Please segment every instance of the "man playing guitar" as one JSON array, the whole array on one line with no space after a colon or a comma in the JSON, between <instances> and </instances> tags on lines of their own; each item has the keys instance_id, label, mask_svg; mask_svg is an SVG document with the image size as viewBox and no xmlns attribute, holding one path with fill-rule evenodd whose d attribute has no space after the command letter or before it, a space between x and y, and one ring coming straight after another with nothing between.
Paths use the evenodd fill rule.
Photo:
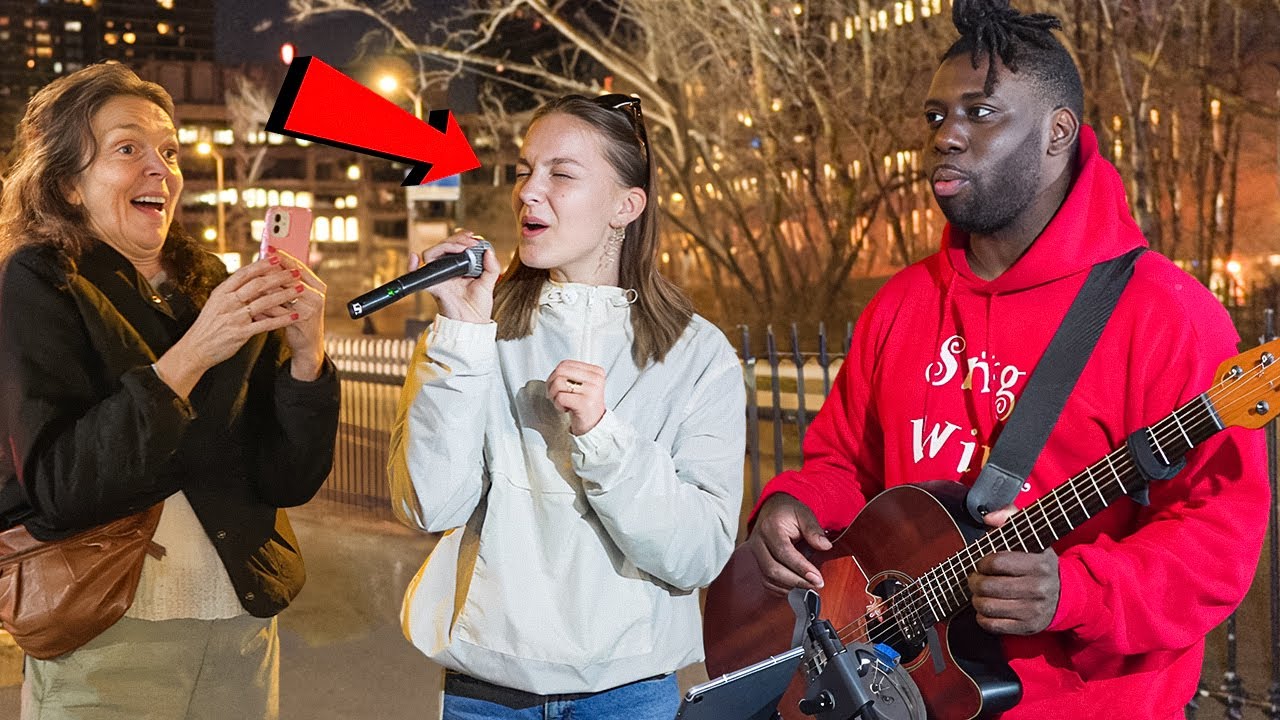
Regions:
<instances>
[{"instance_id":1,"label":"man playing guitar","mask_svg":"<svg viewBox=\"0 0 1280 720\"><path fill-rule=\"evenodd\" d=\"M1005 2L955 0L953 18L961 36L946 53L923 103L928 136L923 156L935 197L947 220L939 252L902 271L889 282L860 316L848 360L805 439L803 468L774 477L761 495L748 542L769 589L782 594L793 587L823 588L824 578L802 550L831 548L828 532L845 528L873 496L890 487L941 479L972 485L1037 362L1092 266L1147 244L1129 212L1120 175L1099 153L1096 134L1081 122L1083 95L1078 67L1051 30L1061 27L1051 15L1020 15ZM1269 503L1262 434L1235 429L1219 433L1188 453L1182 474L1151 486L1148 506L1120 499L1041 552L1000 551L983 556L967 579L978 626L999 637L1005 657L1022 685L1022 698L1003 718L1181 718L1200 676L1205 635L1235 608L1251 584L1265 530ZM1202 285L1159 254L1146 252L1137 266L1028 480L1012 506L985 516L993 528L1123 442L1130 432L1153 423L1211 385L1218 362L1236 353L1237 335L1223 307Z\"/></svg>"}]
</instances>

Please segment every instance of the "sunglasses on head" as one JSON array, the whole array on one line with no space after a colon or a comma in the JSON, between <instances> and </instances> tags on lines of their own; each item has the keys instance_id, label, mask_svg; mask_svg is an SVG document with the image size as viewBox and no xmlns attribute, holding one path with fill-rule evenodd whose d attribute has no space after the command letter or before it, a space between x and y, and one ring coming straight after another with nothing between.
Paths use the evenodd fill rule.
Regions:
<instances>
[{"instance_id":1,"label":"sunglasses on head","mask_svg":"<svg viewBox=\"0 0 1280 720\"><path fill-rule=\"evenodd\" d=\"M591 98L591 102L601 107L620 111L626 114L632 127L643 147L647 164L650 158L647 137L641 107L641 102L638 97L617 93L612 93Z\"/></svg>"}]
</instances>

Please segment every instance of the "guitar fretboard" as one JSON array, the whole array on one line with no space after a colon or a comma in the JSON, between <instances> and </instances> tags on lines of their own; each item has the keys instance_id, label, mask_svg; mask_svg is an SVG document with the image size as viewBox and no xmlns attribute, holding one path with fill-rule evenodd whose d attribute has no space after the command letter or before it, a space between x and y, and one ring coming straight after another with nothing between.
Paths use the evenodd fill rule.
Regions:
<instances>
[{"instance_id":1,"label":"guitar fretboard","mask_svg":"<svg viewBox=\"0 0 1280 720\"><path fill-rule=\"evenodd\" d=\"M1145 485L1126 446L1121 446L1029 506L1012 515L1004 525L987 533L921 576L889 599L896 622L913 625L903 634L915 636L967 606L972 598L967 580L982 557L1000 551L1040 552L1119 499L1139 490ZM1147 429L1146 438L1155 457L1166 464L1173 464L1189 450L1224 428L1207 393L1203 393Z\"/></svg>"}]
</instances>

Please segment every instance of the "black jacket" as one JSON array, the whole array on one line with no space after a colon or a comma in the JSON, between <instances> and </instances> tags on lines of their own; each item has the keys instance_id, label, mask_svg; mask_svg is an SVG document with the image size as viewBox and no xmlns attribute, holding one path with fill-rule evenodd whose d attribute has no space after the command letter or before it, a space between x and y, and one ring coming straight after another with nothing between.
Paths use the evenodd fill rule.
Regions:
<instances>
[{"instance_id":1,"label":"black jacket","mask_svg":"<svg viewBox=\"0 0 1280 720\"><path fill-rule=\"evenodd\" d=\"M331 361L316 382L298 382L289 374L289 353L282 330L252 337L236 355L207 371L185 402L160 380L150 365L189 329L199 310L181 293L161 297L124 257L100 241L75 264L50 247L26 247L13 254L0 270L0 473L5 496L20 495L35 513L23 521L34 536L48 541L147 508L179 490L184 491L220 557L245 609L257 617L270 617L288 606L306 578L297 543L282 507L304 504L317 492L331 469L338 419L339 383ZM216 256L208 255L202 271L224 278L227 273Z\"/></svg>"}]
</instances>

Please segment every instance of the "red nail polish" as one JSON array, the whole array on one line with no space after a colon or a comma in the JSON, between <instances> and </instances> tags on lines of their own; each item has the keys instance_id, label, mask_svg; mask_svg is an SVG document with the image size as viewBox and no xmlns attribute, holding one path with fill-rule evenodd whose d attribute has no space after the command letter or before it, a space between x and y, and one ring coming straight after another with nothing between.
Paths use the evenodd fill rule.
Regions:
<instances>
[{"instance_id":1,"label":"red nail polish","mask_svg":"<svg viewBox=\"0 0 1280 720\"><path fill-rule=\"evenodd\" d=\"M274 265L279 263L281 259L277 256L273 256L268 259L269 264L273 264Z\"/></svg>"},{"instance_id":2,"label":"red nail polish","mask_svg":"<svg viewBox=\"0 0 1280 720\"><path fill-rule=\"evenodd\" d=\"M269 254L273 254L277 252L277 248L275 246L269 245L268 246L268 252Z\"/></svg>"},{"instance_id":3,"label":"red nail polish","mask_svg":"<svg viewBox=\"0 0 1280 720\"><path fill-rule=\"evenodd\" d=\"M299 314L295 312L291 314L291 319L294 320L298 320L299 318Z\"/></svg>"},{"instance_id":4,"label":"red nail polish","mask_svg":"<svg viewBox=\"0 0 1280 720\"><path fill-rule=\"evenodd\" d=\"M296 269L292 269L291 272L294 278L299 277L300 277L300 270Z\"/></svg>"},{"instance_id":5,"label":"red nail polish","mask_svg":"<svg viewBox=\"0 0 1280 720\"><path fill-rule=\"evenodd\" d=\"M304 285L302 284L298 284L295 288L296 291L300 293L304 291Z\"/></svg>"}]
</instances>

